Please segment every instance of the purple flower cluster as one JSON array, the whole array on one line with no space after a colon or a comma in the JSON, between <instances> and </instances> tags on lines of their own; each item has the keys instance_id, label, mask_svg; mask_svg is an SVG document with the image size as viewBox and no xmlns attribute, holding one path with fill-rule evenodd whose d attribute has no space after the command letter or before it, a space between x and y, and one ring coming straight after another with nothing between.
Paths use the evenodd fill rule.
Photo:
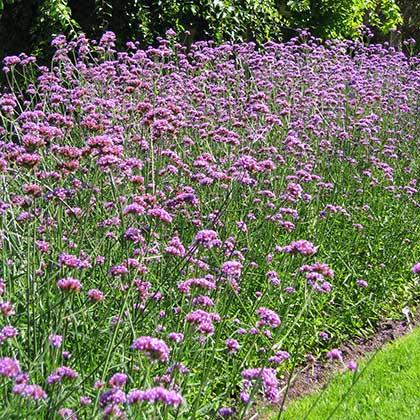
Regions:
<instances>
[{"instance_id":1,"label":"purple flower cluster","mask_svg":"<svg viewBox=\"0 0 420 420\"><path fill-rule=\"evenodd\" d=\"M47 381L48 384L53 384L59 382L60 382L65 378L72 380L76 379L78 377L78 373L76 371L69 367L65 366L61 366L55 370L48 376Z\"/></svg>"},{"instance_id":2,"label":"purple flower cluster","mask_svg":"<svg viewBox=\"0 0 420 420\"><path fill-rule=\"evenodd\" d=\"M326 355L326 357L333 361L337 360L342 362L343 360L342 352L340 350L336 349L331 349Z\"/></svg>"},{"instance_id":3,"label":"purple flower cluster","mask_svg":"<svg viewBox=\"0 0 420 420\"><path fill-rule=\"evenodd\" d=\"M10 378L13 378L17 376L21 371L20 365L18 360L6 357L0 359L0 375Z\"/></svg>"},{"instance_id":4,"label":"purple flower cluster","mask_svg":"<svg viewBox=\"0 0 420 420\"><path fill-rule=\"evenodd\" d=\"M69 291L79 292L82 286L80 281L76 279L69 277L65 278L64 278L57 281L57 287L62 290Z\"/></svg>"},{"instance_id":5,"label":"purple flower cluster","mask_svg":"<svg viewBox=\"0 0 420 420\"><path fill-rule=\"evenodd\" d=\"M145 390L141 390L135 389L129 392L127 399L129 404L135 404L139 402L145 401L151 403L151 404L160 403L171 406L177 406L183 403L183 399L181 395L177 392L173 390L169 390L163 387L159 386Z\"/></svg>"},{"instance_id":6,"label":"purple flower cluster","mask_svg":"<svg viewBox=\"0 0 420 420\"><path fill-rule=\"evenodd\" d=\"M276 252L291 253L289 254L298 253L307 256L315 254L317 249L311 242L304 240L298 240L284 247L276 247Z\"/></svg>"},{"instance_id":7,"label":"purple flower cluster","mask_svg":"<svg viewBox=\"0 0 420 420\"><path fill-rule=\"evenodd\" d=\"M147 336L143 336L134 340L131 346L133 350L141 351L152 360L160 361L165 362L169 360L169 356L170 350L164 341L153 337Z\"/></svg>"},{"instance_id":8,"label":"purple flower cluster","mask_svg":"<svg viewBox=\"0 0 420 420\"><path fill-rule=\"evenodd\" d=\"M193 278L182 282L177 285L178 289L181 293L185 294L189 294L192 287L197 288L201 288L205 290L212 290L216 288L215 282L206 278Z\"/></svg>"},{"instance_id":9,"label":"purple flower cluster","mask_svg":"<svg viewBox=\"0 0 420 420\"><path fill-rule=\"evenodd\" d=\"M241 263L237 261L227 261L223 263L221 268L223 273L227 276L230 277L235 278L239 278L241 275L242 268L243 268Z\"/></svg>"},{"instance_id":10,"label":"purple flower cluster","mask_svg":"<svg viewBox=\"0 0 420 420\"><path fill-rule=\"evenodd\" d=\"M269 358L269 362L274 364L277 365L281 364L284 361L290 358L290 356L289 352L285 351L279 351L275 353L275 355Z\"/></svg>"},{"instance_id":11,"label":"purple flower cluster","mask_svg":"<svg viewBox=\"0 0 420 420\"><path fill-rule=\"evenodd\" d=\"M213 322L221 322L221 317L217 313L211 312L213 313L207 312L201 309L196 310L191 312L187 314L185 318L186 322L196 325L196 330L202 334L208 335L212 335L214 333L215 329Z\"/></svg>"},{"instance_id":12,"label":"purple flower cluster","mask_svg":"<svg viewBox=\"0 0 420 420\"><path fill-rule=\"evenodd\" d=\"M218 238L217 232L213 230L202 230L197 233L194 240L195 243L200 245L206 248L211 248L216 247L221 245L221 241Z\"/></svg>"},{"instance_id":13,"label":"purple flower cluster","mask_svg":"<svg viewBox=\"0 0 420 420\"><path fill-rule=\"evenodd\" d=\"M229 349L229 353L233 354L234 353L238 350L240 346L238 341L236 339L230 338L231 339L226 339L225 342L226 347Z\"/></svg>"},{"instance_id":14,"label":"purple flower cluster","mask_svg":"<svg viewBox=\"0 0 420 420\"><path fill-rule=\"evenodd\" d=\"M177 256L184 257L186 252L184 247L179 237L180 236L175 235L169 242L165 250L168 253Z\"/></svg>"},{"instance_id":15,"label":"purple flower cluster","mask_svg":"<svg viewBox=\"0 0 420 420\"><path fill-rule=\"evenodd\" d=\"M251 384L250 380L258 380L262 383L265 396L267 400L274 404L278 402L280 398L279 385L279 381L276 375L276 370L272 368L253 368L244 370L241 374L244 380L244 388L247 389L251 388L252 384Z\"/></svg>"},{"instance_id":16,"label":"purple flower cluster","mask_svg":"<svg viewBox=\"0 0 420 420\"><path fill-rule=\"evenodd\" d=\"M278 327L281 323L281 321L277 313L269 309L264 307L261 307L256 310L256 314L260 316L260 320L256 323L259 328L266 326L273 328L274 328Z\"/></svg>"},{"instance_id":17,"label":"purple flower cluster","mask_svg":"<svg viewBox=\"0 0 420 420\"><path fill-rule=\"evenodd\" d=\"M35 400L46 399L47 395L40 385L36 385L24 383L17 383L13 388L13 393L16 394L20 395L23 397L29 398Z\"/></svg>"},{"instance_id":18,"label":"purple flower cluster","mask_svg":"<svg viewBox=\"0 0 420 420\"><path fill-rule=\"evenodd\" d=\"M361 280L357 280L356 283L359 287L365 288L368 287L368 282L366 280L360 279Z\"/></svg>"},{"instance_id":19,"label":"purple flower cluster","mask_svg":"<svg viewBox=\"0 0 420 420\"><path fill-rule=\"evenodd\" d=\"M412 268L412 272L415 274L419 274L420 272L420 262L418 263L416 263Z\"/></svg>"}]
</instances>

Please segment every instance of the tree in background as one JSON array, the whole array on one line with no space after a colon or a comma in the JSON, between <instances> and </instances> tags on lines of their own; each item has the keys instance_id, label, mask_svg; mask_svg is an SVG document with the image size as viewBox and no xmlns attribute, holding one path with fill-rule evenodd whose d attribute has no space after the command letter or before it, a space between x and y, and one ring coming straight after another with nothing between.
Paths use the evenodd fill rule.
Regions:
<instances>
[{"instance_id":1,"label":"tree in background","mask_svg":"<svg viewBox=\"0 0 420 420\"><path fill-rule=\"evenodd\" d=\"M295 26L309 28L312 33L324 38L353 38L359 35L358 29L363 25L367 25L379 35L389 33L390 29L395 28L402 23L402 18L396 1L392 0L344 0L339 1L333 0L289 0L287 4L291 13L291 20Z\"/></svg>"},{"instance_id":2,"label":"tree in background","mask_svg":"<svg viewBox=\"0 0 420 420\"><path fill-rule=\"evenodd\" d=\"M402 39L407 39L411 38L417 40L417 45L419 48L420 40L420 2L411 0L398 0L399 6L404 23L401 29L401 35Z\"/></svg>"},{"instance_id":3,"label":"tree in background","mask_svg":"<svg viewBox=\"0 0 420 420\"><path fill-rule=\"evenodd\" d=\"M0 0L0 57L11 54L15 54L22 51L39 55L48 55L50 42L53 36L61 32L65 33L70 36L75 36L83 30L76 20L72 18L72 11L67 0Z\"/></svg>"},{"instance_id":4,"label":"tree in background","mask_svg":"<svg viewBox=\"0 0 420 420\"><path fill-rule=\"evenodd\" d=\"M294 36L296 28L307 28L314 34L323 38L353 38L359 36L357 28L364 24L372 28L379 39L383 40L390 29L402 24L404 18L403 33L411 33L413 24L418 34L420 10L412 0L0 0L0 57L21 52L34 53L42 57L48 57L50 41L55 34L64 33L71 38L82 32L91 38L97 38L106 30L111 30L116 33L120 48L127 40L137 40L144 46L152 44L170 28L179 33L187 30L191 34L182 41L188 44L196 40L211 39L218 43L225 41L253 41L260 44L267 40L281 41Z\"/></svg>"}]
</instances>

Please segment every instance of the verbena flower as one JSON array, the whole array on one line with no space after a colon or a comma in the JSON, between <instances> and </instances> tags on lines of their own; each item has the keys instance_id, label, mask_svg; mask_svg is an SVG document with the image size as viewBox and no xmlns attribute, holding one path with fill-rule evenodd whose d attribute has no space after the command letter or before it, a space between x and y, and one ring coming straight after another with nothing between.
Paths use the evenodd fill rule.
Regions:
<instances>
[{"instance_id":1,"label":"verbena flower","mask_svg":"<svg viewBox=\"0 0 420 420\"><path fill-rule=\"evenodd\" d=\"M129 392L127 399L129 404L133 404L144 401L154 404L159 402L170 406L177 406L183 403L183 399L181 395L177 392L173 390L169 390L163 387L159 386L160 387L149 388L151 389L141 390L135 389Z\"/></svg>"},{"instance_id":2,"label":"verbena flower","mask_svg":"<svg viewBox=\"0 0 420 420\"><path fill-rule=\"evenodd\" d=\"M265 396L269 401L273 403L277 403L280 399L279 386L279 382L277 378L275 369L271 368L254 368L250 369L247 369L241 372L242 377L246 380L254 380L259 379L263 386ZM247 387L245 382L246 388L251 386L250 382Z\"/></svg>"},{"instance_id":3,"label":"verbena flower","mask_svg":"<svg viewBox=\"0 0 420 420\"><path fill-rule=\"evenodd\" d=\"M419 274L420 272L420 262L418 263L416 263L412 268L412 272L415 274Z\"/></svg>"},{"instance_id":4,"label":"verbena flower","mask_svg":"<svg viewBox=\"0 0 420 420\"><path fill-rule=\"evenodd\" d=\"M82 286L79 280L75 279L71 277L66 277L68 278L64 278L57 281L57 287L63 290L70 291L79 292Z\"/></svg>"},{"instance_id":5,"label":"verbena flower","mask_svg":"<svg viewBox=\"0 0 420 420\"><path fill-rule=\"evenodd\" d=\"M222 407L218 410L218 414L222 417L228 417L234 414L234 412L233 408L227 407Z\"/></svg>"},{"instance_id":6,"label":"verbena flower","mask_svg":"<svg viewBox=\"0 0 420 420\"><path fill-rule=\"evenodd\" d=\"M105 297L103 292L97 289L92 289L87 292L87 294L88 298L92 301L100 302L104 300Z\"/></svg>"},{"instance_id":7,"label":"verbena flower","mask_svg":"<svg viewBox=\"0 0 420 420\"><path fill-rule=\"evenodd\" d=\"M49 341L52 347L58 348L61 347L63 337L59 335L50 335L48 338Z\"/></svg>"},{"instance_id":8,"label":"verbena flower","mask_svg":"<svg viewBox=\"0 0 420 420\"><path fill-rule=\"evenodd\" d=\"M197 233L195 237L194 242L198 244L207 248L212 248L216 246L220 246L222 244L221 243L218 239L218 235L216 231L212 230L202 230Z\"/></svg>"},{"instance_id":9,"label":"verbena flower","mask_svg":"<svg viewBox=\"0 0 420 420\"><path fill-rule=\"evenodd\" d=\"M14 385L12 392L15 394L21 395L23 397L29 398L35 400L46 399L47 395L45 391L40 387L42 386L23 383L19 384Z\"/></svg>"},{"instance_id":10,"label":"verbena flower","mask_svg":"<svg viewBox=\"0 0 420 420\"><path fill-rule=\"evenodd\" d=\"M123 392L119 387L115 387L113 388L105 391L101 393L99 399L99 403L100 407L104 408L104 407L112 405L124 404L127 400L125 392Z\"/></svg>"},{"instance_id":11,"label":"verbena flower","mask_svg":"<svg viewBox=\"0 0 420 420\"><path fill-rule=\"evenodd\" d=\"M368 287L368 282L365 280L357 280L356 283L359 287L365 288Z\"/></svg>"},{"instance_id":12,"label":"verbena flower","mask_svg":"<svg viewBox=\"0 0 420 420\"><path fill-rule=\"evenodd\" d=\"M269 309L264 307L261 307L256 310L256 314L260 316L260 321L258 321L257 326L260 328L264 326L268 326L272 328L276 328L277 327L281 324L281 321L277 313Z\"/></svg>"},{"instance_id":13,"label":"verbena flower","mask_svg":"<svg viewBox=\"0 0 420 420\"><path fill-rule=\"evenodd\" d=\"M230 277L238 278L241 276L242 268L243 268L241 263L237 261L227 261L222 264L222 272L226 275Z\"/></svg>"},{"instance_id":14,"label":"verbena flower","mask_svg":"<svg viewBox=\"0 0 420 420\"><path fill-rule=\"evenodd\" d=\"M73 410L69 408L60 408L58 411L59 416L63 418L65 420L77 420L77 417Z\"/></svg>"},{"instance_id":15,"label":"verbena flower","mask_svg":"<svg viewBox=\"0 0 420 420\"><path fill-rule=\"evenodd\" d=\"M18 360L6 357L2 358L0 358L0 375L11 378L16 377L21 371L20 365Z\"/></svg>"},{"instance_id":16,"label":"verbena flower","mask_svg":"<svg viewBox=\"0 0 420 420\"><path fill-rule=\"evenodd\" d=\"M61 382L61 380L65 378L70 380L74 380L78 377L78 373L76 371L69 367L65 366L61 366L52 372L47 378L47 383L50 384Z\"/></svg>"},{"instance_id":17,"label":"verbena flower","mask_svg":"<svg viewBox=\"0 0 420 420\"><path fill-rule=\"evenodd\" d=\"M358 370L358 366L356 362L354 360L350 360L346 365L348 369L354 372Z\"/></svg>"},{"instance_id":18,"label":"verbena flower","mask_svg":"<svg viewBox=\"0 0 420 420\"><path fill-rule=\"evenodd\" d=\"M137 350L142 352L153 360L157 360L165 362L169 360L169 355L170 351L169 348L164 341L153 337L147 336L143 336L136 339L132 344L132 349Z\"/></svg>"},{"instance_id":19,"label":"verbena flower","mask_svg":"<svg viewBox=\"0 0 420 420\"><path fill-rule=\"evenodd\" d=\"M326 357L330 359L332 361L336 360L340 361L344 361L343 360L342 352L340 350L336 349L331 349L326 355Z\"/></svg>"},{"instance_id":20,"label":"verbena flower","mask_svg":"<svg viewBox=\"0 0 420 420\"><path fill-rule=\"evenodd\" d=\"M268 361L271 363L278 365L282 363L284 361L290 358L290 354L286 351L279 351L275 353L275 355L270 357Z\"/></svg>"},{"instance_id":21,"label":"verbena flower","mask_svg":"<svg viewBox=\"0 0 420 420\"><path fill-rule=\"evenodd\" d=\"M317 248L311 242L304 240L300 240L298 241L292 242L291 244L284 247L277 247L276 250L278 252L291 253L291 254L295 253L299 253L306 256L311 255L316 253Z\"/></svg>"},{"instance_id":22,"label":"verbena flower","mask_svg":"<svg viewBox=\"0 0 420 420\"><path fill-rule=\"evenodd\" d=\"M128 377L126 374L118 372L119 373L116 373L111 377L109 381L109 385L114 388L120 388L126 384Z\"/></svg>"}]
</instances>

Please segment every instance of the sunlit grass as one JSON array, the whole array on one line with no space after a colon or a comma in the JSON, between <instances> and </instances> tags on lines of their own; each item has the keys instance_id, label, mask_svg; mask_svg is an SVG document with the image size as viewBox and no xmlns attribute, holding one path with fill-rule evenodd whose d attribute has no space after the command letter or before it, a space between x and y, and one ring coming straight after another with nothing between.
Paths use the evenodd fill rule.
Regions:
<instances>
[{"instance_id":1,"label":"sunlit grass","mask_svg":"<svg viewBox=\"0 0 420 420\"><path fill-rule=\"evenodd\" d=\"M418 327L410 334L384 346L378 353L366 355L366 358L359 363L359 370L353 374L350 370L344 374L338 374L331 381L325 390L316 392L312 395L291 403L280 418L298 420L323 420L332 419L341 420L400 419L415 420L420 418L420 400L419 396L420 378L420 330ZM273 419L279 418L276 414Z\"/></svg>"}]
</instances>

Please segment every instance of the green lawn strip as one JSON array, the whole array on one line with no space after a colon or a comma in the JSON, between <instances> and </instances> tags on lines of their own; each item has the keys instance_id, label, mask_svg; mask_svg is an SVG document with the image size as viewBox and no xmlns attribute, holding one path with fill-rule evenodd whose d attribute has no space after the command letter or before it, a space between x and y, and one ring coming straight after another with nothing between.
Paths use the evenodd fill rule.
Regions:
<instances>
[{"instance_id":1,"label":"green lawn strip","mask_svg":"<svg viewBox=\"0 0 420 420\"><path fill-rule=\"evenodd\" d=\"M389 419L398 420L420 419L420 327L408 335L388 344L376 354L369 355L359 363L359 370L356 374L349 372L335 376L325 390L293 402L281 415L280 419L304 420L325 420L329 419L338 420L376 419L383 420ZM278 418L278 413L272 419Z\"/></svg>"}]
</instances>

